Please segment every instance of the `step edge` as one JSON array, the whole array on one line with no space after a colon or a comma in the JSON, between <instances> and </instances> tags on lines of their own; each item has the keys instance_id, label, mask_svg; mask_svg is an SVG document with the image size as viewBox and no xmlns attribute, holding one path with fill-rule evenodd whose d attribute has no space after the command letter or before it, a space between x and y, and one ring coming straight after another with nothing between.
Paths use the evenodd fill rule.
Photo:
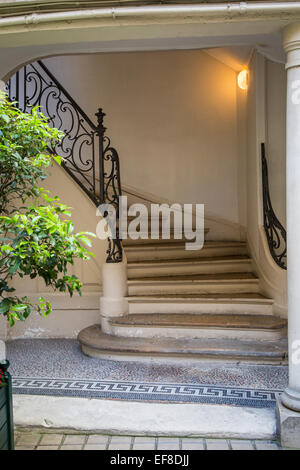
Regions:
<instances>
[{"instance_id":1,"label":"step edge","mask_svg":"<svg viewBox=\"0 0 300 470\"><path fill-rule=\"evenodd\" d=\"M152 248L157 250L159 248L163 249L170 248L173 250L177 249L181 246L183 247L187 241L177 242L179 241L170 242L168 247L168 241L163 242L159 246L159 241L152 243L146 243L146 242L138 244L138 240L132 240L132 243L126 245L126 240L122 240L125 241L126 248L124 249L127 251L152 249ZM220 244L213 245L209 245L205 244L201 250L220 249L247 248L247 244L240 244L240 242L235 243L231 243L227 245L223 245L221 241ZM136 242L136 244L133 243Z\"/></svg>"},{"instance_id":2,"label":"step edge","mask_svg":"<svg viewBox=\"0 0 300 470\"><path fill-rule=\"evenodd\" d=\"M148 285L150 286L160 284L158 285L164 284L168 284L173 285L182 284L186 285L193 284L208 284L213 285L218 284L222 284L226 285L231 283L236 284L246 284L248 283L255 284L259 283L259 278L240 279L222 280L201 280L197 279L193 280L182 280L184 279L178 280L174 279L170 280L154 280L148 281L147 278L142 278L138 279L134 278L135 279L128 279L128 285L133 286Z\"/></svg>"},{"instance_id":3,"label":"step edge","mask_svg":"<svg viewBox=\"0 0 300 470\"><path fill-rule=\"evenodd\" d=\"M116 348L119 338L115 336L106 334L102 332L99 325L93 325L92 327L88 327L80 332L78 339L80 343L97 351L106 351L118 353L138 354L140 356L148 356L152 354L156 356L162 356L175 355L183 357L193 357L197 356L201 357L208 356L216 357L217 356L228 357L232 356L246 358L244 357L260 358L271 358L285 360L287 359L287 348L280 348L278 344L278 340L273 342L271 340L267 346L273 346L275 350L263 351L258 351L230 349L230 344L226 350L217 349L213 350L206 347L197 351L189 349L186 344L186 340L181 338L176 341L178 348L168 345L168 338L157 338L155 350L151 349L152 338L145 338L144 345L147 345L148 351L139 351L140 343L140 338L134 338L126 337L122 339L130 344L125 346L120 344ZM110 339L113 343L102 348L95 344L93 340L88 340L84 338L84 331L96 326L100 328L100 335L105 339ZM260 344L266 344L261 341L247 340L247 346L252 345L257 347ZM157 346L160 342L163 347L170 349L166 351L158 351ZM245 341L236 340L234 344L239 344L241 348L245 345ZM179 350L180 345L185 343L185 348L184 352ZM190 339L189 341L201 343L202 339ZM218 341L213 339L209 343L212 345ZM223 338L222 342L226 344L227 340Z\"/></svg>"},{"instance_id":4,"label":"step edge","mask_svg":"<svg viewBox=\"0 0 300 470\"><path fill-rule=\"evenodd\" d=\"M155 323L151 325L142 324L120 323L115 323L110 322L110 326L114 327L136 329L140 328L147 329L167 329L178 330L178 329L186 331L187 330L203 330L232 331L241 332L250 331L270 333L276 332L286 329L286 325L282 326L275 327L269 328L264 327L264 328L255 327L251 326L251 327L247 326L243 327L237 326L215 326L199 325L193 326L184 324L176 325L166 325Z\"/></svg>"},{"instance_id":5,"label":"step edge","mask_svg":"<svg viewBox=\"0 0 300 470\"><path fill-rule=\"evenodd\" d=\"M150 324L144 323L137 323L129 322L123 317L115 317L109 321L109 325L119 327L138 328L152 328L156 329L160 328L181 329L205 329L212 330L210 329L223 330L238 330L245 331L243 330L264 331L276 331L286 329L287 325L287 321L283 321L269 327L267 326L245 325L227 325L229 324L221 325L204 325L206 324L191 325L184 321L176 323L175 325L171 323L170 324L160 323L157 320ZM267 316L269 320L270 316L264 315L251 315L256 316L260 319L265 316ZM152 314L141 314L151 318ZM247 317L247 314L241 315L242 319L243 318ZM226 316L226 314L219 314L219 316ZM131 319L133 315L139 315L137 314L130 314ZM197 314L194 315L189 314L196 318ZM199 313L198 316L202 316ZM164 317L168 314L165 314ZM177 314L171 315L172 316Z\"/></svg>"},{"instance_id":6,"label":"step edge","mask_svg":"<svg viewBox=\"0 0 300 470\"><path fill-rule=\"evenodd\" d=\"M190 260L186 259L174 259L166 260L161 262L145 261L137 262L128 260L127 265L128 268L136 269L160 267L168 267L169 265L181 267L185 265L189 266L200 265L211 265L211 264L215 265L238 264L252 264L252 258L234 259L228 257L228 259L216 260L212 260L208 261L204 258L199 258Z\"/></svg>"},{"instance_id":7,"label":"step edge","mask_svg":"<svg viewBox=\"0 0 300 470\"><path fill-rule=\"evenodd\" d=\"M126 299L129 303L147 303L145 302L154 303L197 303L202 304L209 303L207 304L216 303L224 304L236 303L240 304L269 305L274 305L274 299L243 299L235 298L237 299L226 298L222 298L218 299L210 298L203 299L199 298L177 298L167 297L151 298L151 296L141 297L134 298L130 296L127 296Z\"/></svg>"},{"instance_id":8,"label":"step edge","mask_svg":"<svg viewBox=\"0 0 300 470\"><path fill-rule=\"evenodd\" d=\"M232 351L212 350L203 350L194 352L189 350L182 352L178 350L171 350L166 352L162 351L151 350L146 352L135 349L129 349L105 348L99 348L82 342L83 345L100 353L107 354L121 354L136 355L144 357L154 356L157 357L163 357L167 358L170 357L187 359L200 357L198 358L201 359L207 358L207 359L219 357L227 360L233 357L235 359L242 359L247 360L247 358L254 359L257 361L262 360L272 359L275 361L280 361L279 365L283 365L283 361L287 361L287 357L285 352L279 353L268 352L266 353L256 353L249 351L241 351L237 352L233 350Z\"/></svg>"}]
</instances>

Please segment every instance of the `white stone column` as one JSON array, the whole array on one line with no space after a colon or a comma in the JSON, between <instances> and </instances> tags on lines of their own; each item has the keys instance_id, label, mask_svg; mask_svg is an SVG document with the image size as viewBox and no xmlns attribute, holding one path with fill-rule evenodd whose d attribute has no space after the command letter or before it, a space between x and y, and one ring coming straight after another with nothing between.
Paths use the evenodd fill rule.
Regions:
<instances>
[{"instance_id":1,"label":"white stone column","mask_svg":"<svg viewBox=\"0 0 300 470\"><path fill-rule=\"evenodd\" d=\"M288 333L289 355L289 383L280 400L284 406L295 411L300 411L300 23L295 23L287 26L283 32L283 43L287 56L286 66L287 72L287 96L286 149L286 176L287 180L286 189L287 195L287 262L288 268L287 272L288 280Z\"/></svg>"}]
</instances>

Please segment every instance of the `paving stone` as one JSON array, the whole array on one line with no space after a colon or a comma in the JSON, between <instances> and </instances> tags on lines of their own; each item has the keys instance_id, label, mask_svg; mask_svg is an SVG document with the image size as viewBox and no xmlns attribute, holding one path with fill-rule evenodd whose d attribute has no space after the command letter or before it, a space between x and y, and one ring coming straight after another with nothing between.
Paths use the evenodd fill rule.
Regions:
<instances>
[{"instance_id":1,"label":"paving stone","mask_svg":"<svg viewBox=\"0 0 300 470\"><path fill-rule=\"evenodd\" d=\"M160 450L178 450L180 449L179 444L179 438L159 438L158 440L158 444L157 449Z\"/></svg>"},{"instance_id":2,"label":"paving stone","mask_svg":"<svg viewBox=\"0 0 300 470\"><path fill-rule=\"evenodd\" d=\"M130 450L130 444L123 444L119 443L121 444L114 444L110 446L109 446L108 450Z\"/></svg>"},{"instance_id":3,"label":"paving stone","mask_svg":"<svg viewBox=\"0 0 300 470\"><path fill-rule=\"evenodd\" d=\"M208 450L229 450L229 448L228 444L226 440L218 439L206 439L207 449Z\"/></svg>"},{"instance_id":4,"label":"paving stone","mask_svg":"<svg viewBox=\"0 0 300 470\"><path fill-rule=\"evenodd\" d=\"M18 440L18 446L33 446L37 445L40 439L41 435L36 433L32 433L28 432L29 433L22 433L21 432L20 437Z\"/></svg>"},{"instance_id":5,"label":"paving stone","mask_svg":"<svg viewBox=\"0 0 300 470\"><path fill-rule=\"evenodd\" d=\"M24 446L26 445L22 446L22 445L20 446L15 446L15 450L34 450L35 448L35 446Z\"/></svg>"},{"instance_id":6,"label":"paving stone","mask_svg":"<svg viewBox=\"0 0 300 470\"><path fill-rule=\"evenodd\" d=\"M133 447L133 450L155 450L155 444L138 444L137 446Z\"/></svg>"},{"instance_id":7,"label":"paving stone","mask_svg":"<svg viewBox=\"0 0 300 470\"><path fill-rule=\"evenodd\" d=\"M114 450L129 450L133 441L133 450L154 450L155 446L156 438L152 436L110 436L98 434L87 435L85 434L67 434L55 432L53 433L45 433L42 429L40 433L36 431L15 432L15 450L58 450L64 436L65 440L60 448L62 450L105 450L110 439L110 444L109 449ZM240 450L252 450L255 448L258 450L278 450L283 449L277 441L263 440L256 440L254 443L249 440L230 439L230 448L226 439L179 438L165 437L158 437L158 450L180 450L180 439L182 442L182 450L202 450L206 448L209 450Z\"/></svg>"},{"instance_id":8,"label":"paving stone","mask_svg":"<svg viewBox=\"0 0 300 470\"><path fill-rule=\"evenodd\" d=\"M106 435L91 435L89 436L88 437L87 443L88 445L93 444L107 444L108 438L108 436Z\"/></svg>"},{"instance_id":9,"label":"paving stone","mask_svg":"<svg viewBox=\"0 0 300 470\"><path fill-rule=\"evenodd\" d=\"M135 437L133 446L133 450L154 450L155 448L155 438L153 437Z\"/></svg>"},{"instance_id":10,"label":"paving stone","mask_svg":"<svg viewBox=\"0 0 300 470\"><path fill-rule=\"evenodd\" d=\"M251 442L252 441L242 440L230 440L230 445L231 443L232 450L254 450L254 448Z\"/></svg>"},{"instance_id":11,"label":"paving stone","mask_svg":"<svg viewBox=\"0 0 300 470\"><path fill-rule=\"evenodd\" d=\"M86 435L66 435L63 444L64 445L84 444L86 439Z\"/></svg>"},{"instance_id":12,"label":"paving stone","mask_svg":"<svg viewBox=\"0 0 300 470\"><path fill-rule=\"evenodd\" d=\"M75 444L71 445L64 445L60 447L60 450L80 450L82 449L82 445L78 444Z\"/></svg>"},{"instance_id":13,"label":"paving stone","mask_svg":"<svg viewBox=\"0 0 300 470\"><path fill-rule=\"evenodd\" d=\"M279 450L277 443L270 441L255 441L255 445L257 450Z\"/></svg>"},{"instance_id":14,"label":"paving stone","mask_svg":"<svg viewBox=\"0 0 300 470\"><path fill-rule=\"evenodd\" d=\"M83 450L106 450L106 444L91 444L89 445L85 445Z\"/></svg>"},{"instance_id":15,"label":"paving stone","mask_svg":"<svg viewBox=\"0 0 300 470\"><path fill-rule=\"evenodd\" d=\"M47 445L43 446L39 446L35 449L38 450L50 450L57 451L59 449L57 445Z\"/></svg>"},{"instance_id":16,"label":"paving stone","mask_svg":"<svg viewBox=\"0 0 300 470\"><path fill-rule=\"evenodd\" d=\"M61 443L63 436L63 434L44 434L43 433L42 438L39 444L41 446L55 445L57 446Z\"/></svg>"},{"instance_id":17,"label":"paving stone","mask_svg":"<svg viewBox=\"0 0 300 470\"><path fill-rule=\"evenodd\" d=\"M204 443L202 438L196 439L198 438L192 439L191 439L185 438L187 439L182 439L182 450L204 450Z\"/></svg>"},{"instance_id":18,"label":"paving stone","mask_svg":"<svg viewBox=\"0 0 300 470\"><path fill-rule=\"evenodd\" d=\"M111 441L108 448L110 450L130 450L131 443L132 437L130 436L112 436Z\"/></svg>"}]
</instances>

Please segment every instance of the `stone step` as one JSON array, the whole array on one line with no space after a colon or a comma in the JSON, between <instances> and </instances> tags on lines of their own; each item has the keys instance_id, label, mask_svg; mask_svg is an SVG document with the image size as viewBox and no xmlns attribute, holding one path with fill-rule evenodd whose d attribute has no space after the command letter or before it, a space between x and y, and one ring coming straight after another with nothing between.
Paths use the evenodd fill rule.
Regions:
<instances>
[{"instance_id":1,"label":"stone step","mask_svg":"<svg viewBox=\"0 0 300 470\"><path fill-rule=\"evenodd\" d=\"M187 339L153 338L121 337L114 336L103 333L100 325L93 325L81 331L78 336L82 351L89 356L101 359L109 359L123 361L148 361L152 363L159 360L165 363L169 363L188 362L190 365L193 361L198 362L210 361L217 362L241 362L257 364L271 364L276 365L286 363L287 359L287 341L283 339L275 342L271 341L266 342L252 340L248 341L225 339Z\"/></svg>"},{"instance_id":2,"label":"stone step","mask_svg":"<svg viewBox=\"0 0 300 470\"><path fill-rule=\"evenodd\" d=\"M181 295L153 296L132 296L127 298L129 307L129 314L134 314L139 313L148 314L157 313L161 314L170 313L187 313L191 314L204 313L217 313L215 314L231 313L265 315L271 315L273 312L273 305L274 301L259 294L239 294L225 294Z\"/></svg>"},{"instance_id":3,"label":"stone step","mask_svg":"<svg viewBox=\"0 0 300 470\"><path fill-rule=\"evenodd\" d=\"M152 225L154 229L158 226L160 231L163 227L168 228L168 224L172 230L175 229L182 231L184 227L184 219L180 214L178 218L174 218L173 214L169 215L168 214L162 217L162 213L159 216L155 215L151 215L151 212L149 212L147 217L143 217L145 216L139 214L133 216L127 214L127 222L128 226L132 221L137 221L140 228L146 227L146 223L148 226L148 230L150 231ZM192 230L196 230L196 219L194 214L192 221ZM206 224L204 219L204 225L206 233L208 233L209 229ZM200 224L200 220L199 218L198 227ZM136 227L136 223L134 223L133 226Z\"/></svg>"},{"instance_id":4,"label":"stone step","mask_svg":"<svg viewBox=\"0 0 300 470\"><path fill-rule=\"evenodd\" d=\"M157 238L151 238L151 232L141 232L140 237L144 238L139 238L135 240L129 237L127 238L123 237L122 243L124 247L140 245L147 244L157 245L164 244L171 244L181 242L184 246L186 242L192 243L193 241L194 234L190 233L191 239L186 239L182 232L177 230L171 229L170 232L163 235L161 232L158 233ZM204 229L204 239L209 230L210 229Z\"/></svg>"},{"instance_id":5,"label":"stone step","mask_svg":"<svg viewBox=\"0 0 300 470\"><path fill-rule=\"evenodd\" d=\"M124 241L125 253L129 262L152 260L179 259L183 259L206 258L232 256L247 256L247 247L245 242L205 242L204 247L200 250L196 251L190 250L186 250L184 241L179 242L174 240L170 243L166 240L159 240L155 243L141 243L137 240L136 243L129 244Z\"/></svg>"},{"instance_id":6,"label":"stone step","mask_svg":"<svg viewBox=\"0 0 300 470\"><path fill-rule=\"evenodd\" d=\"M132 295L179 294L188 294L230 293L257 293L259 289L259 279L255 277L252 273L222 273L218 274L200 274L191 276L187 275L183 276L166 276L128 279L128 295Z\"/></svg>"},{"instance_id":7,"label":"stone step","mask_svg":"<svg viewBox=\"0 0 300 470\"><path fill-rule=\"evenodd\" d=\"M120 317L116 317L105 321L102 325L103 331L108 334L124 337L157 338L191 339L196 338L215 338L248 340L253 339L263 341L276 341L286 336L286 320L272 315L265 315L213 314L133 314Z\"/></svg>"},{"instance_id":8,"label":"stone step","mask_svg":"<svg viewBox=\"0 0 300 470\"><path fill-rule=\"evenodd\" d=\"M252 268L252 262L250 258L246 256L234 256L236 257L195 258L187 260L163 260L141 261L135 262L129 261L127 267L128 279L137 278L141 278L159 276L172 276L188 274L186 275L210 273L228 273L251 272Z\"/></svg>"}]
</instances>

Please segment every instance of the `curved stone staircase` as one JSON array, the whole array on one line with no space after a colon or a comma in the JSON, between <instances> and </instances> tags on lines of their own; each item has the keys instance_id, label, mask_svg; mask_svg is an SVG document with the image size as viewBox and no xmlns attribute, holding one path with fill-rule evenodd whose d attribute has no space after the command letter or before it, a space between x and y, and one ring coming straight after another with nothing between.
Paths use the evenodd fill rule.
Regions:
<instances>
[{"instance_id":1,"label":"curved stone staircase","mask_svg":"<svg viewBox=\"0 0 300 470\"><path fill-rule=\"evenodd\" d=\"M246 243L234 241L206 241L203 248L198 251L185 250L185 240L154 239L124 240L123 244L127 258L128 286L128 315L120 317L103 318L101 325L95 325L82 331L79 336L83 352L94 357L127 360L163 359L164 361L195 360L200 361L208 359L269 364L278 364L285 363L287 356L286 329L286 320L273 315L273 300L261 295L259 279L253 271L252 261L248 253Z\"/></svg>"}]
</instances>

